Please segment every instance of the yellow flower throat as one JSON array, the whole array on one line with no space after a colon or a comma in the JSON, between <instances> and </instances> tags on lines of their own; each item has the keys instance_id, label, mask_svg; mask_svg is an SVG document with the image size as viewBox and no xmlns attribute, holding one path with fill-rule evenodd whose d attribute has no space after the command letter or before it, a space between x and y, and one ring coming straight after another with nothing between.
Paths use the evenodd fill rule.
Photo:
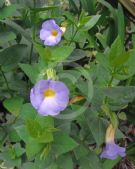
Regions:
<instances>
[{"instance_id":1,"label":"yellow flower throat","mask_svg":"<svg viewBox=\"0 0 135 169\"><path fill-rule=\"evenodd\" d=\"M55 30L54 29L51 33L52 36L57 36L58 34L59 33Z\"/></svg>"},{"instance_id":2,"label":"yellow flower throat","mask_svg":"<svg viewBox=\"0 0 135 169\"><path fill-rule=\"evenodd\" d=\"M46 89L48 90L45 90L43 94L45 98L46 97L53 97L57 94L56 93L55 91L51 89Z\"/></svg>"}]
</instances>

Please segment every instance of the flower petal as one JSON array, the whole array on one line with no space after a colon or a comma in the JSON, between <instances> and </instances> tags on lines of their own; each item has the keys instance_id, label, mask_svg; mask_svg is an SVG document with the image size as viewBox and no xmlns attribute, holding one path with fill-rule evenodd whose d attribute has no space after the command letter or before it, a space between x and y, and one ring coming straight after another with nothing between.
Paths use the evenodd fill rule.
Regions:
<instances>
[{"instance_id":1,"label":"flower petal","mask_svg":"<svg viewBox=\"0 0 135 169\"><path fill-rule=\"evenodd\" d=\"M49 84L50 88L51 88L57 92L58 93L63 92L68 95L69 94L69 90L65 84L63 82L51 80Z\"/></svg>"},{"instance_id":2,"label":"flower petal","mask_svg":"<svg viewBox=\"0 0 135 169\"><path fill-rule=\"evenodd\" d=\"M44 45L49 46L53 46L57 44L61 41L61 37L62 36L58 35L56 37L51 35L47 37L46 35L46 38L43 40L45 40L44 43Z\"/></svg>"},{"instance_id":3,"label":"flower petal","mask_svg":"<svg viewBox=\"0 0 135 169\"><path fill-rule=\"evenodd\" d=\"M125 150L125 148L121 147L114 143L107 143L105 148L104 149L104 150L100 156L101 158L105 158L114 160L115 159L119 156L124 157L126 155Z\"/></svg>"},{"instance_id":4,"label":"flower petal","mask_svg":"<svg viewBox=\"0 0 135 169\"><path fill-rule=\"evenodd\" d=\"M54 116L58 114L59 114L60 110L59 106L56 101L55 98L45 98L40 106L38 110L39 114L44 115L49 115Z\"/></svg>"},{"instance_id":5,"label":"flower petal","mask_svg":"<svg viewBox=\"0 0 135 169\"><path fill-rule=\"evenodd\" d=\"M46 40L46 36L47 37L51 36L51 32L43 29L41 29L40 32L40 39L42 40Z\"/></svg>"},{"instance_id":6,"label":"flower petal","mask_svg":"<svg viewBox=\"0 0 135 169\"><path fill-rule=\"evenodd\" d=\"M42 28L45 30L49 30L49 31L53 29L58 27L55 21L56 20L50 19L52 20L48 20L44 22L43 21Z\"/></svg>"},{"instance_id":7,"label":"flower petal","mask_svg":"<svg viewBox=\"0 0 135 169\"><path fill-rule=\"evenodd\" d=\"M43 93L45 92L43 91L47 89L49 84L48 81L44 80L42 80L40 81L31 89L30 94L30 99L31 103L35 109L38 109L44 98Z\"/></svg>"}]
</instances>

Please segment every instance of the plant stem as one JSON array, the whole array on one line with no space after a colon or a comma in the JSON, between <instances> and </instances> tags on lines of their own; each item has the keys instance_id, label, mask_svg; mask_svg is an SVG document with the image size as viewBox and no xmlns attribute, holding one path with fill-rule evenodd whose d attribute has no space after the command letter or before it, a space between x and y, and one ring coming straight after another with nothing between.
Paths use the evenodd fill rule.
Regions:
<instances>
[{"instance_id":1,"label":"plant stem","mask_svg":"<svg viewBox=\"0 0 135 169\"><path fill-rule=\"evenodd\" d=\"M78 31L78 29L76 29L76 30L69 43L70 46L75 37Z\"/></svg>"},{"instance_id":2,"label":"plant stem","mask_svg":"<svg viewBox=\"0 0 135 169\"><path fill-rule=\"evenodd\" d=\"M112 76L108 84L108 87L111 87L112 85L112 84L114 77Z\"/></svg>"},{"instance_id":3,"label":"plant stem","mask_svg":"<svg viewBox=\"0 0 135 169\"><path fill-rule=\"evenodd\" d=\"M35 41L36 35L35 36L36 32L35 23L36 14L34 10L33 18L34 18L33 31L32 38L33 36L33 41ZM33 0L33 7L35 10L36 6L36 0Z\"/></svg>"},{"instance_id":4,"label":"plant stem","mask_svg":"<svg viewBox=\"0 0 135 169\"><path fill-rule=\"evenodd\" d=\"M33 42L31 45L30 51L29 64L31 64L32 60L33 47Z\"/></svg>"},{"instance_id":5,"label":"plant stem","mask_svg":"<svg viewBox=\"0 0 135 169\"><path fill-rule=\"evenodd\" d=\"M1 73L5 81L8 91L12 97L12 95L11 90L10 90L8 82L6 77L2 69L0 68Z\"/></svg>"},{"instance_id":6,"label":"plant stem","mask_svg":"<svg viewBox=\"0 0 135 169\"><path fill-rule=\"evenodd\" d=\"M132 81L133 77L129 77L131 78L127 79L126 84L126 86L130 86L130 85Z\"/></svg>"}]
</instances>

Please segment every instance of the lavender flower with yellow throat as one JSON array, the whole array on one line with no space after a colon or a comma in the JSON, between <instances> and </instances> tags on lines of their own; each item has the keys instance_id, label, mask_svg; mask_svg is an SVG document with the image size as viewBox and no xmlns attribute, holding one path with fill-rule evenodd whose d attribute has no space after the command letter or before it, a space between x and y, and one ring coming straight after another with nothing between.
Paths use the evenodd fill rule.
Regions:
<instances>
[{"instance_id":1,"label":"lavender flower with yellow throat","mask_svg":"<svg viewBox=\"0 0 135 169\"><path fill-rule=\"evenodd\" d=\"M48 69L47 72L48 80L41 80L35 84L35 85L31 90L30 95L30 99L31 103L33 106L37 111L40 115L47 116L49 115L54 116L58 115L58 114L66 108L69 102L69 92L68 88L64 83L60 81L54 80L56 77L56 72L52 69Z\"/></svg>"},{"instance_id":2,"label":"lavender flower with yellow throat","mask_svg":"<svg viewBox=\"0 0 135 169\"><path fill-rule=\"evenodd\" d=\"M40 38L44 43L44 45L49 46L54 46L58 44L61 40L61 39L63 32L60 27L56 24L55 20L51 19L52 20L48 20L44 22L43 21L42 28L40 31Z\"/></svg>"},{"instance_id":3,"label":"lavender flower with yellow throat","mask_svg":"<svg viewBox=\"0 0 135 169\"><path fill-rule=\"evenodd\" d=\"M125 150L126 152L125 148L118 146L120 145L115 144L114 137L115 139L115 130L113 126L112 125L111 123L107 129L106 134L106 145L103 151L100 156L101 158L105 158L113 160L115 160L118 156L125 157L126 155Z\"/></svg>"},{"instance_id":4,"label":"lavender flower with yellow throat","mask_svg":"<svg viewBox=\"0 0 135 169\"><path fill-rule=\"evenodd\" d=\"M36 84L31 90L30 95L30 99L31 103L35 109L36 109L38 113L44 116L49 116L47 115L55 116L57 115L67 107L69 100L69 91L67 87L63 82L53 80L49 79L51 80L41 80L37 83Z\"/></svg>"}]
</instances>

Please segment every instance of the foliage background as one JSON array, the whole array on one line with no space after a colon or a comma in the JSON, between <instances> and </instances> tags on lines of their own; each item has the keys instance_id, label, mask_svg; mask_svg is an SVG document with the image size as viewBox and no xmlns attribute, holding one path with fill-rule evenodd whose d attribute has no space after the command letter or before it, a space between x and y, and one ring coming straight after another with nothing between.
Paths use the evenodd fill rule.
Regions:
<instances>
[{"instance_id":1,"label":"foliage background","mask_svg":"<svg viewBox=\"0 0 135 169\"><path fill-rule=\"evenodd\" d=\"M24 169L24 168L31 169L78 169L111 169L120 161L119 167L127 166L134 169L135 157L135 127L135 109L134 105L135 91L135 30L133 14L130 9L127 12L122 3L117 2L112 4L103 0L68 0L70 1L50 0L39 1L33 0L18 0L8 1L0 0L0 7L0 91L1 109L0 120L1 124L0 129L0 155L1 167ZM38 80L46 78L46 70L53 67L57 72L58 78L67 84L70 90L70 94L71 102L67 109L55 118L49 117L42 117L38 115L29 102L29 93L31 88ZM126 158L122 160L119 158L115 160L101 160L99 156L105 141L105 132L109 121L118 126L116 137L121 146L126 146L127 150L127 154ZM66 31L60 44L55 47L44 47L39 39L39 32L42 22L50 18L54 18L59 25L66 26ZM8 5L9 1L12 4Z\"/></svg>"}]
</instances>

